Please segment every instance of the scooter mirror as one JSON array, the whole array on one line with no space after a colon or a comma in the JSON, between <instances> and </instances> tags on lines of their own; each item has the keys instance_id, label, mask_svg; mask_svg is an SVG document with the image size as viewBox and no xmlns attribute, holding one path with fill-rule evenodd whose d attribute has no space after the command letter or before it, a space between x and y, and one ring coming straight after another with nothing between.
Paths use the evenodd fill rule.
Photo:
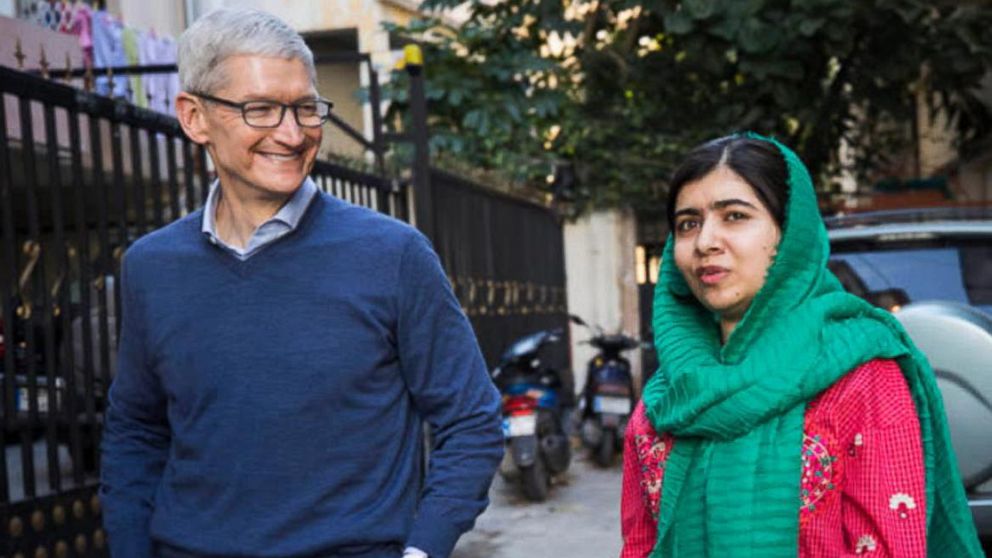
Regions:
<instances>
[{"instance_id":1,"label":"scooter mirror","mask_svg":"<svg viewBox=\"0 0 992 558\"><path fill-rule=\"evenodd\" d=\"M588 325L579 317L575 315L569 314L569 320L575 324L588 327Z\"/></svg>"}]
</instances>

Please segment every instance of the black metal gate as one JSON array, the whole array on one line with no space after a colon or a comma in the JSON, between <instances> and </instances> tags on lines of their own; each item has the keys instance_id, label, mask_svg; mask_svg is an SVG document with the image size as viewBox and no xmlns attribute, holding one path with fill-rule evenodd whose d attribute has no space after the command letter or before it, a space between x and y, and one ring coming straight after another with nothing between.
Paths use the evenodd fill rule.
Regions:
<instances>
[{"instance_id":1,"label":"black metal gate","mask_svg":"<svg viewBox=\"0 0 992 558\"><path fill-rule=\"evenodd\" d=\"M565 368L566 395L574 392L571 372L568 368L567 317L562 226L557 216L550 210L532 202L482 188L456 176L434 169L431 174L434 244L445 266L454 289L474 328L487 363L492 367L512 340L541 329L562 328L565 341L555 346L549 355L556 364Z\"/></svg>"},{"instance_id":2,"label":"black metal gate","mask_svg":"<svg viewBox=\"0 0 992 558\"><path fill-rule=\"evenodd\" d=\"M125 249L139 237L193 211L203 203L212 175L205 150L185 138L176 119L0 66L0 342L0 557L55 556L106 556L106 537L101 528L98 484L100 435L106 390L114 374L120 261ZM320 161L312 172L319 188L337 196L407 220L407 192L386 179Z\"/></svg>"}]
</instances>

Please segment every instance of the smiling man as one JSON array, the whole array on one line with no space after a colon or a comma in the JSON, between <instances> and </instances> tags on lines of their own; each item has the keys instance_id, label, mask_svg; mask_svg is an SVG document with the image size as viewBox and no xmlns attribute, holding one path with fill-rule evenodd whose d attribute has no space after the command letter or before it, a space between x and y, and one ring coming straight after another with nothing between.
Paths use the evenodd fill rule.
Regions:
<instances>
[{"instance_id":1,"label":"smiling man","mask_svg":"<svg viewBox=\"0 0 992 558\"><path fill-rule=\"evenodd\" d=\"M263 12L220 10L197 21L180 39L179 68L183 91L176 100L178 118L188 137L207 148L218 174L203 209L138 240L126 253L122 274L123 317L117 375L110 391L103 443L102 498L114 558L179 557L445 557L487 504L486 493L502 452L499 404L471 329L427 240L408 225L320 193L309 177L332 104L318 96L312 55L299 35L277 18ZM420 439L423 420L431 424L435 440L430 469L422 476Z\"/></svg>"}]
</instances>

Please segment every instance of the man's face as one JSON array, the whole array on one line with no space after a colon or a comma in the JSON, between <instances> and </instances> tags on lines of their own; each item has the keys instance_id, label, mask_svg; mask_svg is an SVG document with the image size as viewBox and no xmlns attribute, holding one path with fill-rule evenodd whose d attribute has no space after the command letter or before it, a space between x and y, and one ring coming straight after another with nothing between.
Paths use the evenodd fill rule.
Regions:
<instances>
[{"instance_id":1,"label":"man's face","mask_svg":"<svg viewBox=\"0 0 992 558\"><path fill-rule=\"evenodd\" d=\"M287 110L279 127L263 129L248 126L239 109L204 101L209 148L222 185L228 191L235 190L244 196L276 198L285 198L299 187L312 168L322 137L322 129L298 126L291 109ZM225 60L214 70L224 72L224 85L210 95L240 103L255 100L275 101L290 104L317 97L306 66L300 60L252 55L236 55Z\"/></svg>"}]
</instances>

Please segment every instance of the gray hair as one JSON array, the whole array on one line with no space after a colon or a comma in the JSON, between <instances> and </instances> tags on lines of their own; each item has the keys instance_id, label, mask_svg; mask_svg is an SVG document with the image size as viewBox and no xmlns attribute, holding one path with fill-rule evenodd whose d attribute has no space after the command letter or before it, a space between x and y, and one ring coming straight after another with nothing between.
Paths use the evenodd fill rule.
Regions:
<instances>
[{"instance_id":1,"label":"gray hair","mask_svg":"<svg viewBox=\"0 0 992 558\"><path fill-rule=\"evenodd\" d=\"M196 20L179 38L177 59L180 83L184 91L210 93L219 88L225 79L223 72L217 70L218 66L229 57L239 55L257 55L300 60L307 68L312 83L316 85L316 74L312 52L298 33L283 21L272 14L255 10L218 9Z\"/></svg>"}]
</instances>

